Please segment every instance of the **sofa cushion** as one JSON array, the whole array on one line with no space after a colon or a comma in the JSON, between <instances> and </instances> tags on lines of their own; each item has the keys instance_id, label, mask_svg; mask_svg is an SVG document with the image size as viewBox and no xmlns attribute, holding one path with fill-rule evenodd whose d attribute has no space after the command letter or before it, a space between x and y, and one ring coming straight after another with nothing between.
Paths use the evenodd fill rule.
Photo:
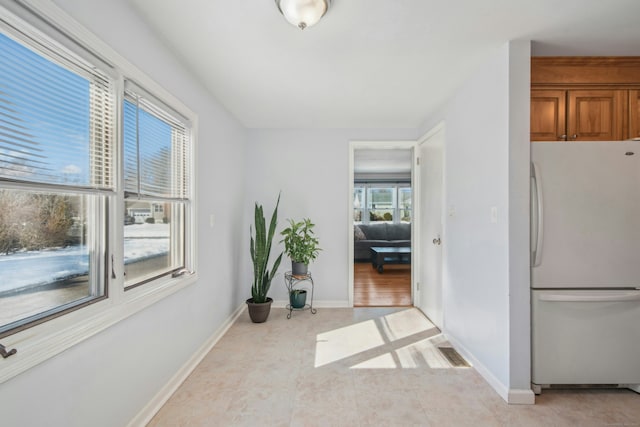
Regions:
<instances>
[{"instance_id":1,"label":"sofa cushion","mask_svg":"<svg viewBox=\"0 0 640 427\"><path fill-rule=\"evenodd\" d=\"M387 224L387 235L389 240L411 240L411 224L406 224L400 223L402 224Z\"/></svg>"},{"instance_id":2,"label":"sofa cushion","mask_svg":"<svg viewBox=\"0 0 640 427\"><path fill-rule=\"evenodd\" d=\"M388 240L387 227L387 223L379 224L361 225L360 227L366 236L366 240Z\"/></svg>"},{"instance_id":3,"label":"sofa cushion","mask_svg":"<svg viewBox=\"0 0 640 427\"><path fill-rule=\"evenodd\" d=\"M366 240L367 238L365 234L362 230L358 225L354 225L354 239L357 241L362 240Z\"/></svg>"}]
</instances>

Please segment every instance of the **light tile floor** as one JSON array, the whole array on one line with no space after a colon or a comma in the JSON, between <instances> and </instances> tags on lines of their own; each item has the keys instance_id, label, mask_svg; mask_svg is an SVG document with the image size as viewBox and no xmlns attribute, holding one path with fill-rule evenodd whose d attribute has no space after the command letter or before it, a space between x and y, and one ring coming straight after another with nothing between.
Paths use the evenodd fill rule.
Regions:
<instances>
[{"instance_id":1,"label":"light tile floor","mask_svg":"<svg viewBox=\"0 0 640 427\"><path fill-rule=\"evenodd\" d=\"M316 315L305 312L294 312L292 319L287 320L285 309L273 309L267 323L252 325L246 312L242 315L152 420L149 426L491 426L640 426L640 395L628 390L545 391L536 398L536 405L507 405L473 368L453 368L435 347L448 344L436 328L416 309L397 308L387 309L358 308L354 309L319 309Z\"/></svg>"}]
</instances>

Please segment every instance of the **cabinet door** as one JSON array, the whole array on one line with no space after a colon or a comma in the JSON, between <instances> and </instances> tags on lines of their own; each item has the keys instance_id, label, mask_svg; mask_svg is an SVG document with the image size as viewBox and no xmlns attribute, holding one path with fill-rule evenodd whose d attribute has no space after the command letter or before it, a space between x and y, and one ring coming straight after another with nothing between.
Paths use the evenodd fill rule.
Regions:
<instances>
[{"instance_id":1,"label":"cabinet door","mask_svg":"<svg viewBox=\"0 0 640 427\"><path fill-rule=\"evenodd\" d=\"M530 124L531 141L557 141L566 139L565 121L566 111L565 105L566 95L566 91L560 90L531 90Z\"/></svg>"},{"instance_id":2,"label":"cabinet door","mask_svg":"<svg viewBox=\"0 0 640 427\"><path fill-rule=\"evenodd\" d=\"M568 94L568 115L567 132L569 140L598 141L619 140L623 139L623 130L624 104L626 91L618 90L570 90Z\"/></svg>"},{"instance_id":3,"label":"cabinet door","mask_svg":"<svg viewBox=\"0 0 640 427\"><path fill-rule=\"evenodd\" d=\"M640 90L629 90L629 138L640 138Z\"/></svg>"}]
</instances>

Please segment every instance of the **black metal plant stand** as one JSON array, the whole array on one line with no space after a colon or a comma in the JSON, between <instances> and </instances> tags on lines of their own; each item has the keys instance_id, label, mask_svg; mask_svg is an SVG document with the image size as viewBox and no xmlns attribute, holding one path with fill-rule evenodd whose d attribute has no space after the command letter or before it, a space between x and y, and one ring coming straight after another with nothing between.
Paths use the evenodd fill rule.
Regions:
<instances>
[{"instance_id":1,"label":"black metal plant stand","mask_svg":"<svg viewBox=\"0 0 640 427\"><path fill-rule=\"evenodd\" d=\"M314 284L311 272L307 272L306 274L302 275L293 275L291 271L287 271L284 276L285 285L288 291L287 295L290 297L291 292L296 288L296 286L303 282L309 282L310 284L311 296L308 304L305 304L304 307L298 308L294 308L290 303L285 307L290 311L287 315L287 319L290 319L293 311L311 310L309 311L313 314L316 314L317 310L313 308Z\"/></svg>"}]
</instances>

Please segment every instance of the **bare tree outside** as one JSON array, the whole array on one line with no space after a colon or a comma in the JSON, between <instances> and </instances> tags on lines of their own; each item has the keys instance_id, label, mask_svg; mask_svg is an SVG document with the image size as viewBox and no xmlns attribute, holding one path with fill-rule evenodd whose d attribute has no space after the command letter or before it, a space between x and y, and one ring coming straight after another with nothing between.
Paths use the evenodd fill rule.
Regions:
<instances>
[{"instance_id":1,"label":"bare tree outside","mask_svg":"<svg viewBox=\"0 0 640 427\"><path fill-rule=\"evenodd\" d=\"M69 233L78 214L75 210L69 196L42 193L33 193L22 191L0 190L0 253L8 254L22 250L37 250L54 247L63 247L75 243L79 243L78 239L74 239Z\"/></svg>"}]
</instances>

